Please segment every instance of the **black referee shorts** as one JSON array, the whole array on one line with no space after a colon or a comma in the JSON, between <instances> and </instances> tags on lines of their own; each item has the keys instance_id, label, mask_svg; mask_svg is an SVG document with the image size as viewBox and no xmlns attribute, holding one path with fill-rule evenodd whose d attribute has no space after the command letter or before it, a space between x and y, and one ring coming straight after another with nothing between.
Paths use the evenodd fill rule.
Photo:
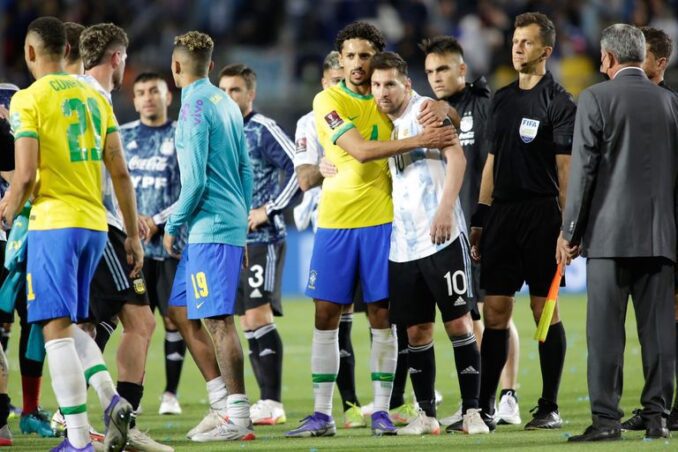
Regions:
<instances>
[{"instance_id":1,"label":"black referee shorts","mask_svg":"<svg viewBox=\"0 0 678 452\"><path fill-rule=\"evenodd\" d=\"M108 237L102 257L97 267L91 283L90 292L90 317L97 322L106 321L118 315L124 304L129 303L139 305L149 305L145 281L142 274L137 278L132 278L128 275L133 267L127 263L124 245L126 237L125 233L109 225Z\"/></svg>"},{"instance_id":2,"label":"black referee shorts","mask_svg":"<svg viewBox=\"0 0 678 452\"><path fill-rule=\"evenodd\" d=\"M480 279L480 287L489 295L512 296L521 288L525 281L528 285L532 296L546 297L556 269L555 248L562 221L560 209L556 198L540 198L531 200L516 202L496 202L491 206L484 226L480 245L482 268Z\"/></svg>"}]
</instances>

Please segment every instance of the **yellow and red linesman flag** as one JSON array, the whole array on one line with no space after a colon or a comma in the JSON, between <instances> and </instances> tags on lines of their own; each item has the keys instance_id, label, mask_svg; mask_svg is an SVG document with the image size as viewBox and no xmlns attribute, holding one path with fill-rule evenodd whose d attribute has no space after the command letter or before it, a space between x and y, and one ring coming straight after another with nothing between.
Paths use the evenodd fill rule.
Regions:
<instances>
[{"instance_id":1,"label":"yellow and red linesman flag","mask_svg":"<svg viewBox=\"0 0 678 452\"><path fill-rule=\"evenodd\" d=\"M546 339L555 309L560 287L561 280L564 272L564 263L561 263L557 268L556 272L552 281L537 329L534 339L543 343Z\"/></svg>"}]
</instances>

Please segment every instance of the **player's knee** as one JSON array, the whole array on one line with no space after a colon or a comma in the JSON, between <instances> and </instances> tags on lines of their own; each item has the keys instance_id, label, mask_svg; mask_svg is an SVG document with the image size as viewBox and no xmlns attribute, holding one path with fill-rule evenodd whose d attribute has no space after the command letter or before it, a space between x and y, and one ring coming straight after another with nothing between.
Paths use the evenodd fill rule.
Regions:
<instances>
[{"instance_id":1,"label":"player's knee","mask_svg":"<svg viewBox=\"0 0 678 452\"><path fill-rule=\"evenodd\" d=\"M483 311L483 316L485 327L493 329L507 329L511 318L511 311L508 307L501 303L490 303L486 302Z\"/></svg>"},{"instance_id":2,"label":"player's knee","mask_svg":"<svg viewBox=\"0 0 678 452\"><path fill-rule=\"evenodd\" d=\"M320 330L330 330L337 329L341 313L341 306L332 303L320 301L315 302L316 307L315 312L315 327Z\"/></svg>"},{"instance_id":3,"label":"player's knee","mask_svg":"<svg viewBox=\"0 0 678 452\"><path fill-rule=\"evenodd\" d=\"M426 323L424 324L412 325L407 328L408 341L409 345L415 346L419 346L423 345L428 344L433 340L433 323Z\"/></svg>"},{"instance_id":4,"label":"player's knee","mask_svg":"<svg viewBox=\"0 0 678 452\"><path fill-rule=\"evenodd\" d=\"M270 303L256 308L247 310L245 314L246 321L248 329L255 330L263 326L270 324L274 322L274 318Z\"/></svg>"},{"instance_id":5,"label":"player's knee","mask_svg":"<svg viewBox=\"0 0 678 452\"><path fill-rule=\"evenodd\" d=\"M449 321L445 323L446 333L447 331L448 336L460 336L468 334L474 332L473 323L469 313L463 316Z\"/></svg>"}]
</instances>

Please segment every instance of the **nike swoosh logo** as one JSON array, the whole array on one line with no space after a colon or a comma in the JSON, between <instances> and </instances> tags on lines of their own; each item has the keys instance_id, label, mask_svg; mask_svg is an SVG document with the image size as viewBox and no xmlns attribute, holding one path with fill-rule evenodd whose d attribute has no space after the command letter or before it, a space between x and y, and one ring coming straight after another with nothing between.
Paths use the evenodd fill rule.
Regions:
<instances>
[{"instance_id":1,"label":"nike swoosh logo","mask_svg":"<svg viewBox=\"0 0 678 452\"><path fill-rule=\"evenodd\" d=\"M360 116L358 115L351 117L349 115L348 119L351 121L352 121Z\"/></svg>"},{"instance_id":2,"label":"nike swoosh logo","mask_svg":"<svg viewBox=\"0 0 678 452\"><path fill-rule=\"evenodd\" d=\"M200 309L202 306L203 304L204 306L205 301L201 302L203 303L199 303L196 305L196 309Z\"/></svg>"}]
</instances>

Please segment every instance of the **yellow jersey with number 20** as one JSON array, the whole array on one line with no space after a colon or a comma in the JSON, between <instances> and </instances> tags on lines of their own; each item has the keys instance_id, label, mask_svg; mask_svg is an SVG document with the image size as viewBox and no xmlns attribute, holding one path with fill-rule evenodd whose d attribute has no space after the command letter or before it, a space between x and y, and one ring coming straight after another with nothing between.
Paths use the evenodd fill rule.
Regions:
<instances>
[{"instance_id":1,"label":"yellow jersey with number 20","mask_svg":"<svg viewBox=\"0 0 678 452\"><path fill-rule=\"evenodd\" d=\"M313 110L320 144L323 148L327 159L337 167L337 175L325 179L323 183L318 213L318 227L333 229L347 229L374 226L393 222L392 191L387 159L381 159L365 163L361 163L335 143L349 129L356 128L365 140L385 141L390 139L392 128L391 120L377 109L376 103L371 95L366 96L350 91L343 81L338 84L323 91L316 96L313 103Z\"/></svg>"},{"instance_id":2,"label":"yellow jersey with number 20","mask_svg":"<svg viewBox=\"0 0 678 452\"><path fill-rule=\"evenodd\" d=\"M34 198L29 224L29 230L46 230L68 228L82 228L107 232L106 214L102 201L102 170L103 148L107 134L116 132L118 127L111 107L107 100L88 85L65 73L56 73L42 77L26 89L19 91L13 96L10 107L10 122L15 140L26 137L37 139L39 143L39 161L36 185L33 192Z\"/></svg>"}]
</instances>

